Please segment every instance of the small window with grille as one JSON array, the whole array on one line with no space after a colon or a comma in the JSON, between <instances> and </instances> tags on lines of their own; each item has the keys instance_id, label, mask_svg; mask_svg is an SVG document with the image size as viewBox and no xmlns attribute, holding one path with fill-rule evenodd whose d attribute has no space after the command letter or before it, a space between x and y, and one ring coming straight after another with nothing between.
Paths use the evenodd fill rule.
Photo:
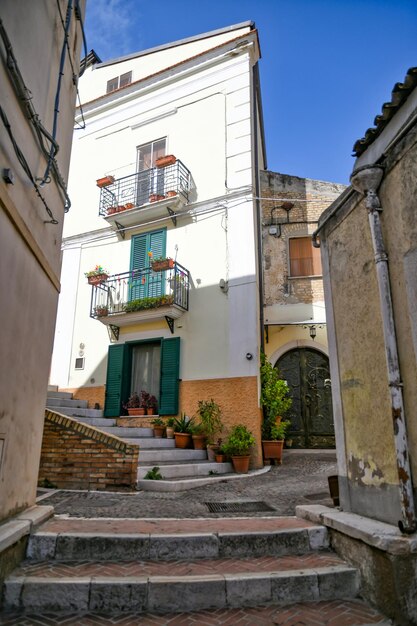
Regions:
<instances>
[{"instance_id":1,"label":"small window with grille","mask_svg":"<svg viewBox=\"0 0 417 626\"><path fill-rule=\"evenodd\" d=\"M132 82L132 70L119 76L113 78L107 81L107 86L106 93L110 93L118 89L126 86Z\"/></svg>"}]
</instances>

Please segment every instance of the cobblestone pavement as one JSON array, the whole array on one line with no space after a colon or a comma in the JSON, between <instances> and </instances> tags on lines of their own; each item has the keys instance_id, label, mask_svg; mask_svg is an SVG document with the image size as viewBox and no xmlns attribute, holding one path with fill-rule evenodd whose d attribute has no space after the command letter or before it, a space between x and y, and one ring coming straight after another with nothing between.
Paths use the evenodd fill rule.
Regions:
<instances>
[{"instance_id":1,"label":"cobblestone pavement","mask_svg":"<svg viewBox=\"0 0 417 626\"><path fill-rule=\"evenodd\" d=\"M162 493L143 491L131 493L53 491L38 504L52 504L55 508L55 514L66 514L77 517L146 518L158 517L183 518L194 518L198 517L211 518L248 516L273 516L294 515L296 504L319 504L333 506L328 492L327 475L337 474L337 469L334 451L308 452L284 451L284 459L282 466L272 466L270 472L257 476L231 481L224 481L181 492ZM211 513L208 509L206 502L243 502L246 501L264 502L271 506L273 511L264 511L256 510L252 512L243 511L232 513Z\"/></svg>"},{"instance_id":2,"label":"cobblestone pavement","mask_svg":"<svg viewBox=\"0 0 417 626\"><path fill-rule=\"evenodd\" d=\"M240 609L218 610L211 610L189 613L159 615L149 614L141 616L123 615L109 617L96 614L80 615L68 615L64 617L55 616L50 614L20 616L11 614L0 617L0 625L7 626L104 626L110 625L127 626L284 626L363 626L373 624L388 626L391 622L387 620L378 612L359 600L295 604L289 607L263 607Z\"/></svg>"}]
</instances>

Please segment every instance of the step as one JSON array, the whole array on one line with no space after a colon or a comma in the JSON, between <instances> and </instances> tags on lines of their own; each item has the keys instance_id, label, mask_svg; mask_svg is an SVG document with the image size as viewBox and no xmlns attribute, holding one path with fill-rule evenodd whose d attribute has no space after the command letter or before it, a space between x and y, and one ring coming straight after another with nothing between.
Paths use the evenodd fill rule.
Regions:
<instances>
[{"instance_id":1,"label":"step","mask_svg":"<svg viewBox=\"0 0 417 626\"><path fill-rule=\"evenodd\" d=\"M184 491L207 485L214 484L217 482L222 482L238 480L244 480L270 471L271 467L267 466L257 470L250 470L247 474L235 473L235 472L216 475L200 476L193 476L181 478L172 478L164 480L138 480L136 485L138 490L160 492L173 492ZM162 475L166 466L161 465L160 470Z\"/></svg>"},{"instance_id":2,"label":"step","mask_svg":"<svg viewBox=\"0 0 417 626\"><path fill-rule=\"evenodd\" d=\"M218 474L224 474L233 472L232 464L228 462L226 463L207 462L198 462L183 464L160 465L160 474L166 479L174 479L184 477L191 477L208 476L211 472L215 472ZM143 466L142 465L138 467L138 480L143 479L147 472L155 466L151 465Z\"/></svg>"},{"instance_id":3,"label":"step","mask_svg":"<svg viewBox=\"0 0 417 626\"><path fill-rule=\"evenodd\" d=\"M140 446L141 450L148 449L152 449L156 451L162 449L175 449L175 441L172 439L163 438L147 437L146 438L140 437L130 437L130 433L128 432L119 436L126 442L135 444ZM125 430L129 431L132 429L127 429Z\"/></svg>"},{"instance_id":4,"label":"step","mask_svg":"<svg viewBox=\"0 0 417 626\"><path fill-rule=\"evenodd\" d=\"M47 402L47 408L58 407L65 407L77 409L78 408L88 408L88 401L84 400L80 400L64 398L48 397Z\"/></svg>"},{"instance_id":5,"label":"step","mask_svg":"<svg viewBox=\"0 0 417 626\"><path fill-rule=\"evenodd\" d=\"M5 610L24 610L32 613L43 612L93 611L115 614L125 611L140 613L155 611L161 613L254 606L265 604L289 605L293 603L355 598L359 590L359 576L357 570L348 566L332 554L307 557L268 557L245 559L216 559L212 561L184 561L167 563L161 562L104 563L24 565L5 582L4 606Z\"/></svg>"},{"instance_id":6,"label":"step","mask_svg":"<svg viewBox=\"0 0 417 626\"><path fill-rule=\"evenodd\" d=\"M74 395L70 392L64 392L56 390L50 391L48 388L47 397L48 398L55 398L68 399L72 399Z\"/></svg>"},{"instance_id":7,"label":"step","mask_svg":"<svg viewBox=\"0 0 417 626\"><path fill-rule=\"evenodd\" d=\"M79 408L57 407L49 407L47 403L47 408L50 408L53 412L54 410L58 413L71 417L92 417L99 418L103 417L103 411L95 409Z\"/></svg>"},{"instance_id":8,"label":"step","mask_svg":"<svg viewBox=\"0 0 417 626\"><path fill-rule=\"evenodd\" d=\"M158 465L158 461L163 462L171 462L175 464L182 461L198 461L207 460L207 454L206 450L183 449L179 448L174 448L170 449L161 449L157 450L153 449L141 449L139 465L146 464Z\"/></svg>"},{"instance_id":9,"label":"step","mask_svg":"<svg viewBox=\"0 0 417 626\"><path fill-rule=\"evenodd\" d=\"M107 427L115 426L116 420L113 418L108 418L102 417L98 418L92 417L77 417L77 421L103 430L102 426Z\"/></svg>"},{"instance_id":10,"label":"step","mask_svg":"<svg viewBox=\"0 0 417 626\"><path fill-rule=\"evenodd\" d=\"M114 435L118 437L141 438L141 439L150 438L154 439L153 430L152 428L132 427L127 427L109 426L101 427L101 430L109 434ZM175 440L167 440L169 441L173 441L175 446Z\"/></svg>"}]
</instances>

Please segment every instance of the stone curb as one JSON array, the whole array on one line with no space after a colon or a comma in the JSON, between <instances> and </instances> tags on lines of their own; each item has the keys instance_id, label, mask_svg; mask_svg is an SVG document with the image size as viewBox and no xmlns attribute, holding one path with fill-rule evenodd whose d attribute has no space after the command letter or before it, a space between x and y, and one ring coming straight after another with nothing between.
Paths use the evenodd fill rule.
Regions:
<instances>
[{"instance_id":1,"label":"stone curb","mask_svg":"<svg viewBox=\"0 0 417 626\"><path fill-rule=\"evenodd\" d=\"M251 557L267 555L283 556L288 555L299 555L314 551L327 549L329 545L326 528L303 528L285 529L276 531L246 532L191 533L183 534L168 533L164 534L150 533L66 533L38 532L30 536L27 552L27 558L34 561L51 560L63 561L80 560L89 560L104 561L108 560L131 561L139 559L148 560L170 560L237 557Z\"/></svg>"},{"instance_id":2,"label":"stone curb","mask_svg":"<svg viewBox=\"0 0 417 626\"><path fill-rule=\"evenodd\" d=\"M166 576L136 577L76 577L72 578L10 577L5 584L4 605L7 610L23 610L36 612L59 611L102 611L108 614L130 611L139 612L155 611L166 613L199 610L214 608L230 608L256 606L261 602L282 605L289 605L294 603L332 599L354 599L359 591L359 576L355 569L341 565L337 566L292 571L198 576L184 576L173 579Z\"/></svg>"},{"instance_id":3,"label":"stone curb","mask_svg":"<svg viewBox=\"0 0 417 626\"><path fill-rule=\"evenodd\" d=\"M0 526L0 553L19 541L23 537L27 535L39 525L53 515L54 510L52 506L33 506L19 514L12 519Z\"/></svg>"},{"instance_id":4,"label":"stone curb","mask_svg":"<svg viewBox=\"0 0 417 626\"><path fill-rule=\"evenodd\" d=\"M202 478L187 479L171 481L157 480L137 480L137 487L139 490L159 492L172 492L183 491L219 482L234 480L238 480L250 478L261 475L270 471L272 466L266 466L256 470L251 470L246 474L237 474L213 476ZM161 471L163 470L163 466L161 466Z\"/></svg>"}]
</instances>

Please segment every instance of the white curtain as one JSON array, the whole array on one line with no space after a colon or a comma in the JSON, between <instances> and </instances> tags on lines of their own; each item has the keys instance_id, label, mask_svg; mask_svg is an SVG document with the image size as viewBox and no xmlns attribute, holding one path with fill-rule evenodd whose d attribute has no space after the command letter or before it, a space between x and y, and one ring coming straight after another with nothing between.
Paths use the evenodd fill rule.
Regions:
<instances>
[{"instance_id":1,"label":"white curtain","mask_svg":"<svg viewBox=\"0 0 417 626\"><path fill-rule=\"evenodd\" d=\"M131 393L136 392L139 394L143 390L155 396L159 402L160 368L160 345L156 344L143 344L133 347L132 356L132 366Z\"/></svg>"}]
</instances>

